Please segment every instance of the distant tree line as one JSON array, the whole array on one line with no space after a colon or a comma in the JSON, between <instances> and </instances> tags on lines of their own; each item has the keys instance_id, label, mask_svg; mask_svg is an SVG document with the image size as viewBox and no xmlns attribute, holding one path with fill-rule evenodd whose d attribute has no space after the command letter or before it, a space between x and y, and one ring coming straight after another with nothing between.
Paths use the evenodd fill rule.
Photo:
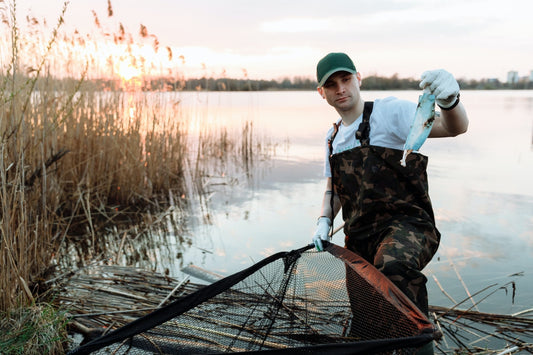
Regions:
<instances>
[{"instance_id":1,"label":"distant tree line","mask_svg":"<svg viewBox=\"0 0 533 355\"><path fill-rule=\"evenodd\" d=\"M309 78L300 77L296 77L292 79L286 78L279 80L264 80L242 79L220 78L196 78L184 80L170 84L178 90L191 91L195 90L208 91L268 91L291 90L316 90L316 81ZM150 85L155 88L158 85L157 80ZM166 85L168 88L168 81Z\"/></svg>"},{"instance_id":2,"label":"distant tree line","mask_svg":"<svg viewBox=\"0 0 533 355\"><path fill-rule=\"evenodd\" d=\"M146 91L271 91L294 90L316 90L317 83L314 79L303 77L285 78L278 80L235 79L229 78L198 78L184 79L164 78L137 80L134 85ZM362 79L362 90L419 90L419 79L407 78L400 78L396 74L390 77L385 77L373 75ZM478 90L516 90L533 89L533 82L526 80L512 84L502 82L497 79L486 79L476 80L458 79L461 89ZM91 87L106 90L123 90L132 85L132 81L124 83L119 80L111 80L99 79L90 81Z\"/></svg>"},{"instance_id":3,"label":"distant tree line","mask_svg":"<svg viewBox=\"0 0 533 355\"><path fill-rule=\"evenodd\" d=\"M232 79L228 78L202 78L177 81L164 80L160 79L151 81L149 86L153 89L161 89L165 87L170 90L199 91L269 91L292 90L316 90L317 83L314 79L303 77L296 77L277 80ZM419 79L407 78L400 78L396 74L390 77L371 76L362 79L362 90L419 90ZM533 89L533 82L529 81L525 81L513 84L504 83L496 79L488 79L476 80L458 79L461 89L484 90L501 89L510 89L514 90Z\"/></svg>"}]
</instances>

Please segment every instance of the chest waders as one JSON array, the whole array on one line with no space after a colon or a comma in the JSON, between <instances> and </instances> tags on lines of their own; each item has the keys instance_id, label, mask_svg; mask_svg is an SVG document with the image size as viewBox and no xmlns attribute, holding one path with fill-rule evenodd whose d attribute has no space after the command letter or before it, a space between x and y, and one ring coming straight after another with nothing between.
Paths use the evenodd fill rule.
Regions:
<instances>
[{"instance_id":1,"label":"chest waders","mask_svg":"<svg viewBox=\"0 0 533 355\"><path fill-rule=\"evenodd\" d=\"M362 122L357 130L356 137L362 145L337 154L332 154L332 144L337 133L338 125L328 143L330 156L329 160L331 168L333 189L341 200L345 237L345 246L360 255L377 268L395 284L427 315L428 304L426 285L427 279L421 272L436 252L440 239L440 234L436 228L431 202L428 193L427 168L427 157L414 152L408 156L406 167L400 165L404 151L370 145L370 117L374 102L365 102Z\"/></svg>"}]
</instances>

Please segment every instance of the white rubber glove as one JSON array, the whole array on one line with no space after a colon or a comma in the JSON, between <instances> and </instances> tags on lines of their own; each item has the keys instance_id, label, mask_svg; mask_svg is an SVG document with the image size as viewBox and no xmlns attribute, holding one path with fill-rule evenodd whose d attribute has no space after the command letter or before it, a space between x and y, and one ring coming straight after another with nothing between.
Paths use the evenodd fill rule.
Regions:
<instances>
[{"instance_id":1,"label":"white rubber glove","mask_svg":"<svg viewBox=\"0 0 533 355\"><path fill-rule=\"evenodd\" d=\"M421 89L434 95L435 95L436 102L440 108L445 109L449 108L455 104L458 99L460 87L452 74L442 69L424 71L421 77L421 81L419 85Z\"/></svg>"},{"instance_id":2,"label":"white rubber glove","mask_svg":"<svg viewBox=\"0 0 533 355\"><path fill-rule=\"evenodd\" d=\"M318 251L323 251L323 246L322 241L328 241L330 240L329 233L330 228L332 223L331 224L331 219L327 217L320 217L317 222L317 227L314 235L312 240L315 245L315 246Z\"/></svg>"}]
</instances>

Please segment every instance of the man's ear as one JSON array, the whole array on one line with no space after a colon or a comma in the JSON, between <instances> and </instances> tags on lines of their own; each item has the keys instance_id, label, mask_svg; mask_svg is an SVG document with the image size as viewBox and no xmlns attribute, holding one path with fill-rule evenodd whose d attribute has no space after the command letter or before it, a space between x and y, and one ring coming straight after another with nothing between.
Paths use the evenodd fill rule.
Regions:
<instances>
[{"instance_id":1,"label":"man's ear","mask_svg":"<svg viewBox=\"0 0 533 355\"><path fill-rule=\"evenodd\" d=\"M325 97L323 87L317 87L317 90L320 96L325 99Z\"/></svg>"}]
</instances>

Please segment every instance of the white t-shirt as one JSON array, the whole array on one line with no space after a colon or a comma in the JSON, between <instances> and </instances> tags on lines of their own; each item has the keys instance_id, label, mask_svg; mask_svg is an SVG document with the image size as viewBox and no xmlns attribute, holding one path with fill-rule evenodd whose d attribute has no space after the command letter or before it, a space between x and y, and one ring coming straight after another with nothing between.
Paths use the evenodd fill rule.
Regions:
<instances>
[{"instance_id":1,"label":"white t-shirt","mask_svg":"<svg viewBox=\"0 0 533 355\"><path fill-rule=\"evenodd\" d=\"M413 102L398 99L394 97L386 97L388 98L375 100L372 113L370 117L370 144L377 146L402 150L410 130L410 127L414 118L417 104ZM338 131L333 143L333 153L335 154L360 146L360 141L355 138L355 134L362 120L362 114L351 125L347 126L341 123ZM325 160L324 175L331 178L331 173L329 161L329 149L327 143L333 132L333 127L331 127L326 135L325 146ZM341 122L340 118L337 122Z\"/></svg>"}]
</instances>

